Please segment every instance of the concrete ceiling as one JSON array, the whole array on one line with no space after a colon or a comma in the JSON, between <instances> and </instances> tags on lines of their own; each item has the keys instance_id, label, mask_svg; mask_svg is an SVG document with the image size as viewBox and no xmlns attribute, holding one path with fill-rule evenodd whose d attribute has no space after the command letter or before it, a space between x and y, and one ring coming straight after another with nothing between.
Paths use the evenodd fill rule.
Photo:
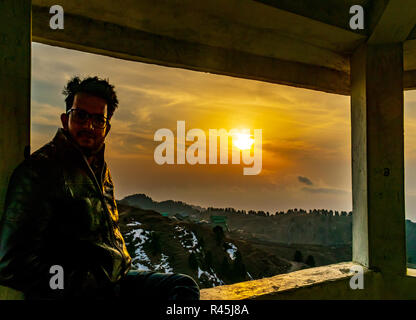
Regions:
<instances>
[{"instance_id":1,"label":"concrete ceiling","mask_svg":"<svg viewBox=\"0 0 416 320\"><path fill-rule=\"evenodd\" d=\"M115 1L96 0L32 0L32 41L126 59L271 82L342 94L350 94L349 55L361 44L367 41L375 44L408 40L405 44L405 70L416 70L416 40L411 40L416 34L413 30L416 20L416 6L411 5L413 0L345 0L298 0L211 0L207 1L177 0L156 1L144 0L123 0L122 5L115 5ZM349 30L349 7L354 4L361 4L365 10L366 28L360 31ZM53 30L49 28L49 7L59 3L65 10L65 30ZM413 72L409 72L404 84L413 88Z\"/></svg>"}]
</instances>

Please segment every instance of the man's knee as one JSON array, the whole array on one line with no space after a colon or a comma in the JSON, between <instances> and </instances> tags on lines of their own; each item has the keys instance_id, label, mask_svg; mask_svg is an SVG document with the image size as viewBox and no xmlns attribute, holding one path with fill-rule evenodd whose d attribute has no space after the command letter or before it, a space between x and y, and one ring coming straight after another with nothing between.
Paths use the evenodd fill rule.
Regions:
<instances>
[{"instance_id":1,"label":"man's knee","mask_svg":"<svg viewBox=\"0 0 416 320\"><path fill-rule=\"evenodd\" d=\"M122 296L131 298L134 297L141 297L149 299L156 298L170 300L199 300L200 296L200 292L198 284L194 280L193 278L187 275L178 273L169 273L147 272L132 270L125 279L121 282L121 290Z\"/></svg>"},{"instance_id":2,"label":"man's knee","mask_svg":"<svg viewBox=\"0 0 416 320\"><path fill-rule=\"evenodd\" d=\"M200 296L200 290L198 285L193 278L187 275L178 273L173 275L176 278L170 294L168 298L170 300L199 300Z\"/></svg>"}]
</instances>

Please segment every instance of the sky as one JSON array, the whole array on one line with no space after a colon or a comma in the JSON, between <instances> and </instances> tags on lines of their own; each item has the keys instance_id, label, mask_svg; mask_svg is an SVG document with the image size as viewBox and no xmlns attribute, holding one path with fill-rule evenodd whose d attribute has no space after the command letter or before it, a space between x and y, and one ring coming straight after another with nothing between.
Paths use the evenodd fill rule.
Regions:
<instances>
[{"instance_id":1,"label":"sky","mask_svg":"<svg viewBox=\"0 0 416 320\"><path fill-rule=\"evenodd\" d=\"M350 97L257 81L123 60L45 45L32 42L31 148L33 152L51 140L61 125L59 118L65 108L64 97L61 92L69 79L76 75L81 77L94 76L107 79L114 85L119 101L119 106L111 121L111 130L106 140L106 160L111 171L117 200L134 193L143 193L158 201L171 199L205 207L231 207L248 210L263 210L271 213L292 208L315 209L352 210L351 176ZM202 129L208 138L209 129L250 129L252 135L255 129L262 129L262 171L257 175L243 175L244 164L188 164L158 165L154 159L154 150L162 142L153 140L157 129L168 128L176 135L176 127L179 120L185 121L185 130ZM416 91L405 92L405 138L406 218L416 221Z\"/></svg>"}]
</instances>

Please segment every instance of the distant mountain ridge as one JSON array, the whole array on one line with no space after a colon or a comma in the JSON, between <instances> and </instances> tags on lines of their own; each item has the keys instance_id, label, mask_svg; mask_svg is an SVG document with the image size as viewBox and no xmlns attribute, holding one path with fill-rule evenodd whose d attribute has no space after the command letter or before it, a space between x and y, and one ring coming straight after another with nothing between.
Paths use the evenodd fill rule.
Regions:
<instances>
[{"instance_id":1,"label":"distant mountain ridge","mask_svg":"<svg viewBox=\"0 0 416 320\"><path fill-rule=\"evenodd\" d=\"M211 216L222 216L226 217L229 230L239 236L246 239L250 239L254 238L266 241L285 244L300 244L334 246L342 246L347 244L351 244L352 224L352 220L350 215L335 216L333 212L328 210L314 210L310 214L305 211L300 209L289 210L285 213L281 212L275 215L268 215L262 211L254 211L236 210L233 208L215 208L211 207L205 208L190 205L181 201L168 200L159 202L155 201L150 197L144 194L136 194L124 198L118 203L146 210L152 210L162 214L166 213L171 217L175 215L193 222L200 222L209 223L211 220Z\"/></svg>"},{"instance_id":2,"label":"distant mountain ridge","mask_svg":"<svg viewBox=\"0 0 416 320\"><path fill-rule=\"evenodd\" d=\"M126 197L119 201L120 203L139 208L146 210L152 210L156 211L160 213L168 213L172 214L181 213L191 214L194 213L198 213L206 209L195 205L190 205L184 202L180 201L168 200L159 202L155 201L150 197L144 194L135 194Z\"/></svg>"}]
</instances>

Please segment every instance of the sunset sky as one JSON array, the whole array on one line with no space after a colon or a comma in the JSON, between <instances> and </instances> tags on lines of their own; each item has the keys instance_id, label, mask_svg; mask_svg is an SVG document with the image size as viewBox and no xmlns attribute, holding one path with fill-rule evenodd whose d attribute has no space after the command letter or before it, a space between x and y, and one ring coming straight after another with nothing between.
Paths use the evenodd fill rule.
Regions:
<instances>
[{"instance_id":1,"label":"sunset sky","mask_svg":"<svg viewBox=\"0 0 416 320\"><path fill-rule=\"evenodd\" d=\"M291 208L352 210L350 143L350 97L256 81L122 60L33 43L32 48L32 123L31 140L32 152L51 140L60 126L59 116L65 110L64 97L61 92L67 81L74 75L107 78L115 87L120 103L111 121L112 127L106 142L106 160L110 168L115 186L117 200L134 193L144 193L158 201L170 199L183 201L205 207L209 206L274 212ZM262 129L263 149L262 173L254 176L243 175L243 164L189 165L157 165L154 160L154 149L161 143L154 140L154 133L161 128L167 128L176 134L177 120L186 120L186 130L197 128L204 130L208 136L208 129L250 128L253 135L253 129ZM416 221L416 92L405 92L406 217Z\"/></svg>"}]
</instances>

